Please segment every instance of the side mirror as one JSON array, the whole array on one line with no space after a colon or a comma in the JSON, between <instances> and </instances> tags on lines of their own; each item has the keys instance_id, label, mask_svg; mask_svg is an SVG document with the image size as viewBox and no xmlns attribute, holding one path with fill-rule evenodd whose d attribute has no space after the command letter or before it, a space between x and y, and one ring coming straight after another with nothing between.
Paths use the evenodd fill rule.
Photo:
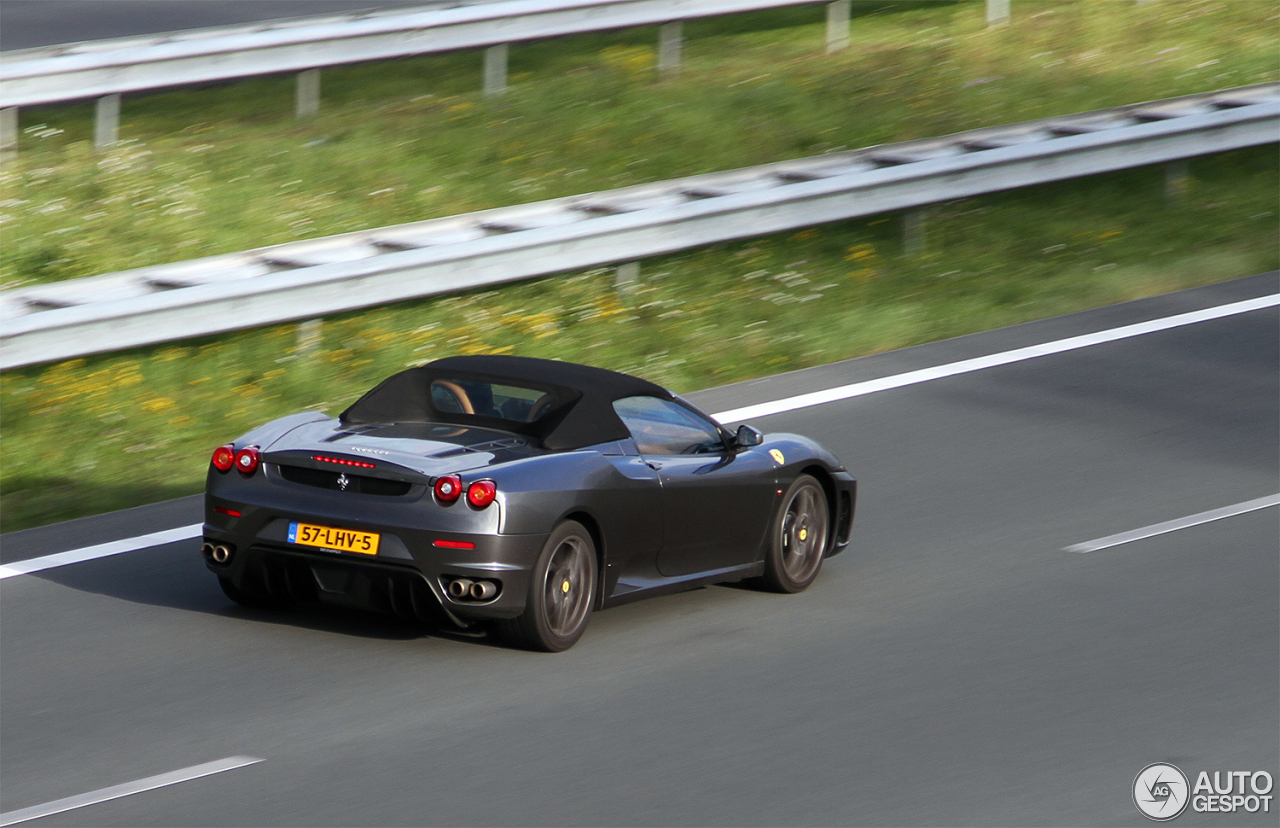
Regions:
<instances>
[{"instance_id":1,"label":"side mirror","mask_svg":"<svg viewBox=\"0 0 1280 828\"><path fill-rule=\"evenodd\" d=\"M744 424L739 426L735 436L735 446L744 448L754 446L761 445L764 439L763 434L757 429L749 425Z\"/></svg>"}]
</instances>

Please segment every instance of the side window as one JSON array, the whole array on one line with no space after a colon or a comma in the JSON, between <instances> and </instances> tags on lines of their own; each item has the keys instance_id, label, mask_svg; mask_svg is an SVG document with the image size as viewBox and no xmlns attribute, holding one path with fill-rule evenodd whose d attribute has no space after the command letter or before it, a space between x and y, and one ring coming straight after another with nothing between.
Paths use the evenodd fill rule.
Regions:
<instances>
[{"instance_id":1,"label":"side window","mask_svg":"<svg viewBox=\"0 0 1280 828\"><path fill-rule=\"evenodd\" d=\"M642 454L659 455L673 455L718 452L723 448L723 441L717 428L708 421L676 403L652 397L638 396L621 399L613 403L614 409L630 432Z\"/></svg>"}]
</instances>

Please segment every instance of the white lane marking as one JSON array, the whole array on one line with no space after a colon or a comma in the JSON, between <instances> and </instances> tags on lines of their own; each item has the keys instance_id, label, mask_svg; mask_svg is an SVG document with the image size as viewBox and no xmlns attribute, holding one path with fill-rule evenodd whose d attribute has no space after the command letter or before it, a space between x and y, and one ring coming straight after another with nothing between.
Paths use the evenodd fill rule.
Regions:
<instances>
[{"instance_id":1,"label":"white lane marking","mask_svg":"<svg viewBox=\"0 0 1280 828\"><path fill-rule=\"evenodd\" d=\"M0 828L131 795L219 773L262 762L261 758L246 756L233 756L227 758L98 790L22 809L0 814Z\"/></svg>"},{"instance_id":2,"label":"white lane marking","mask_svg":"<svg viewBox=\"0 0 1280 828\"><path fill-rule=\"evenodd\" d=\"M719 422L728 423L757 418L985 369L1047 355L1054 354L1280 305L1280 293L1108 330L901 374L734 409L711 415ZM0 580L31 572L200 536L201 524L189 526L0 566Z\"/></svg>"},{"instance_id":3,"label":"white lane marking","mask_svg":"<svg viewBox=\"0 0 1280 828\"><path fill-rule=\"evenodd\" d=\"M0 566L0 580L16 576L146 548L202 536L202 524L193 524L139 536L10 563Z\"/></svg>"},{"instance_id":4,"label":"white lane marking","mask_svg":"<svg viewBox=\"0 0 1280 828\"><path fill-rule=\"evenodd\" d=\"M774 401L745 406L711 415L721 423L739 422L883 391L1083 348L1280 305L1280 293L1262 297L1050 342L877 379L860 382Z\"/></svg>"},{"instance_id":5,"label":"white lane marking","mask_svg":"<svg viewBox=\"0 0 1280 828\"><path fill-rule=\"evenodd\" d=\"M1280 505L1280 494L1275 494L1157 524L1066 547L1063 551L1077 553L1088 553L1210 522L1270 507Z\"/></svg>"}]
</instances>

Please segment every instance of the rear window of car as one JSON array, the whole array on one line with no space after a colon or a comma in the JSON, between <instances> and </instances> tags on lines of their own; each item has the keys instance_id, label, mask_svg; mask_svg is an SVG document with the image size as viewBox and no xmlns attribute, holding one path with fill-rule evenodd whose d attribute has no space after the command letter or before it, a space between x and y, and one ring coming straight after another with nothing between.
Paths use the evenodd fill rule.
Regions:
<instances>
[{"instance_id":1,"label":"rear window of car","mask_svg":"<svg viewBox=\"0 0 1280 828\"><path fill-rule=\"evenodd\" d=\"M553 396L544 390L516 385L472 380L440 378L432 381L430 387L431 405L439 412L449 414L460 414L496 418L516 423L532 423L544 416L552 407Z\"/></svg>"}]
</instances>

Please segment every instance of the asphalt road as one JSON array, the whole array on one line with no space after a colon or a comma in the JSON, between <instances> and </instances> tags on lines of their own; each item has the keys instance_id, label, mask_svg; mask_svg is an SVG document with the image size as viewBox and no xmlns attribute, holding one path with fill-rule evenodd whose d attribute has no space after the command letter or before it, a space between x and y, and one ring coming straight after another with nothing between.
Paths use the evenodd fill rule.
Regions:
<instances>
[{"instance_id":1,"label":"asphalt road","mask_svg":"<svg viewBox=\"0 0 1280 828\"><path fill-rule=\"evenodd\" d=\"M407 7L449 7L493 0L7 0L0 4L0 50L24 49L73 42L142 35L201 28L252 23L277 19Z\"/></svg>"},{"instance_id":2,"label":"asphalt road","mask_svg":"<svg viewBox=\"0 0 1280 828\"><path fill-rule=\"evenodd\" d=\"M273 614L238 609L225 601L190 541L0 581L0 808L9 811L233 755L262 757L259 764L47 818L32 825L1145 825L1129 791L1144 765L1167 760L1189 772L1280 770L1280 528L1274 507L1088 554L1064 553L1068 545L1280 492L1280 315L1272 308L769 417L760 426L809 434L832 448L859 477L861 495L851 551L828 561L813 589L792 597L717 586L596 614L584 639L566 654L540 655L501 648L482 638L423 636L386 618L345 613ZM695 394L711 410L719 410L1277 292L1277 276L1267 275ZM183 502L0 537L3 562L199 520L196 504ZM1175 825L1276 825L1275 800L1269 814L1184 814Z\"/></svg>"}]
</instances>

